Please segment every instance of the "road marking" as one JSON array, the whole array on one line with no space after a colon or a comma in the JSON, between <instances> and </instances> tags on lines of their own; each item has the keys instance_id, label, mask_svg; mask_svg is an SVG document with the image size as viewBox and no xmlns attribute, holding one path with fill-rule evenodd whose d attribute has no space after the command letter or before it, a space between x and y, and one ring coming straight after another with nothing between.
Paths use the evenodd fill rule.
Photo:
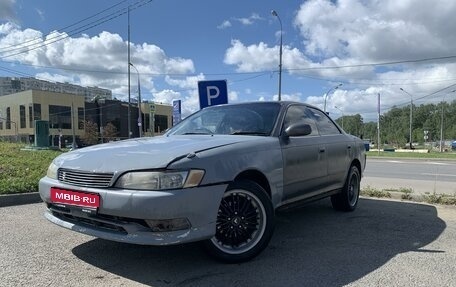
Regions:
<instances>
[{"instance_id":1,"label":"road marking","mask_svg":"<svg viewBox=\"0 0 456 287\"><path fill-rule=\"evenodd\" d=\"M439 162L427 162L427 164L434 165L442 165L446 166L451 165L451 164Z\"/></svg>"}]
</instances>

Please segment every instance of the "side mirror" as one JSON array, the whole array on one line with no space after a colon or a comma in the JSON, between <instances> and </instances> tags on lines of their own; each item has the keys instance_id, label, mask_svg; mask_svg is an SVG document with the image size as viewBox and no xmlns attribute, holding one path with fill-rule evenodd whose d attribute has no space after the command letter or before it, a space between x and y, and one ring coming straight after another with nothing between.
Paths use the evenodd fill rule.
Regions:
<instances>
[{"instance_id":1,"label":"side mirror","mask_svg":"<svg viewBox=\"0 0 456 287\"><path fill-rule=\"evenodd\" d=\"M301 123L297 123L290 125L285 131L285 135L288 136L304 136L308 135L312 133L312 129L310 125L309 124Z\"/></svg>"}]
</instances>

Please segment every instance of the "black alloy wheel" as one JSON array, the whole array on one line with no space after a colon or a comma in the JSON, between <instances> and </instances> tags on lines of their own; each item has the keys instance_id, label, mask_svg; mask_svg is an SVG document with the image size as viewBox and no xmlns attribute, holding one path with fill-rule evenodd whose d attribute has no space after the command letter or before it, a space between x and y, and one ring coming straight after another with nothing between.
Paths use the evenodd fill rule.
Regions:
<instances>
[{"instance_id":1,"label":"black alloy wheel","mask_svg":"<svg viewBox=\"0 0 456 287\"><path fill-rule=\"evenodd\" d=\"M217 216L216 228L216 232L215 236L206 241L206 246L209 252L216 258L224 262L233 263L241 262L249 260L259 254L267 245L272 235L274 224L274 212L271 201L262 187L251 181L242 180L234 183L229 186L221 201Z\"/></svg>"},{"instance_id":2,"label":"black alloy wheel","mask_svg":"<svg viewBox=\"0 0 456 287\"><path fill-rule=\"evenodd\" d=\"M347 177L346 181L341 193L337 194L331 196L332 205L335 210L344 211L352 211L356 209L359 200L360 188L360 181L361 179L359 169L355 166L351 166L350 170Z\"/></svg>"}]
</instances>

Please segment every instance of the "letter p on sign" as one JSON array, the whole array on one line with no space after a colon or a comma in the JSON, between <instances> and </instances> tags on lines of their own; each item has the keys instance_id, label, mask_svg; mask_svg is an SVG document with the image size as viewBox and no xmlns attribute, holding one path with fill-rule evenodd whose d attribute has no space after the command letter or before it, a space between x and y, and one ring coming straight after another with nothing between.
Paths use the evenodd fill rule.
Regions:
<instances>
[{"instance_id":1,"label":"letter p on sign","mask_svg":"<svg viewBox=\"0 0 456 287\"><path fill-rule=\"evenodd\" d=\"M210 106L223 104L227 104L228 100L227 85L226 80L219 80L217 81L199 81L198 86L200 105L200 109Z\"/></svg>"},{"instance_id":2,"label":"letter p on sign","mask_svg":"<svg viewBox=\"0 0 456 287\"><path fill-rule=\"evenodd\" d=\"M220 91L218 87L216 86L208 86L206 87L207 91L207 97L208 105L211 106L212 104L211 99L216 99L220 95Z\"/></svg>"}]
</instances>

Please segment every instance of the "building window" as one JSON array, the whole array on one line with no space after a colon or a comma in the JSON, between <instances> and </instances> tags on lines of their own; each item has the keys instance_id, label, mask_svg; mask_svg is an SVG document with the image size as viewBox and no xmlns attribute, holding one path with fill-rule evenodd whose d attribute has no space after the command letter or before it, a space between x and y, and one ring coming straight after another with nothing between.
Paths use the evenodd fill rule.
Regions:
<instances>
[{"instance_id":1,"label":"building window","mask_svg":"<svg viewBox=\"0 0 456 287\"><path fill-rule=\"evenodd\" d=\"M20 128L22 129L26 128L26 110L24 105L20 105Z\"/></svg>"},{"instance_id":2,"label":"building window","mask_svg":"<svg viewBox=\"0 0 456 287\"><path fill-rule=\"evenodd\" d=\"M84 108L82 108L78 107L78 129L83 130L84 128Z\"/></svg>"},{"instance_id":3,"label":"building window","mask_svg":"<svg viewBox=\"0 0 456 287\"><path fill-rule=\"evenodd\" d=\"M59 129L70 129L72 128L71 123L71 107L67 106L66 106L49 105L49 122L50 128Z\"/></svg>"},{"instance_id":4,"label":"building window","mask_svg":"<svg viewBox=\"0 0 456 287\"><path fill-rule=\"evenodd\" d=\"M20 80L11 80L11 85L13 89L18 91L21 90L21 84Z\"/></svg>"},{"instance_id":5,"label":"building window","mask_svg":"<svg viewBox=\"0 0 456 287\"><path fill-rule=\"evenodd\" d=\"M33 115L34 120L41 120L41 104L33 104L33 111L34 117Z\"/></svg>"},{"instance_id":6,"label":"building window","mask_svg":"<svg viewBox=\"0 0 456 287\"><path fill-rule=\"evenodd\" d=\"M29 105L29 128L34 128L33 123L33 109L32 105Z\"/></svg>"},{"instance_id":7,"label":"building window","mask_svg":"<svg viewBox=\"0 0 456 287\"><path fill-rule=\"evenodd\" d=\"M168 117L165 115L156 115L154 116L155 124L155 131L156 133L160 133L167 129L168 129Z\"/></svg>"},{"instance_id":8,"label":"building window","mask_svg":"<svg viewBox=\"0 0 456 287\"><path fill-rule=\"evenodd\" d=\"M11 129L11 113L10 108L9 106L6 110L6 129Z\"/></svg>"}]
</instances>

